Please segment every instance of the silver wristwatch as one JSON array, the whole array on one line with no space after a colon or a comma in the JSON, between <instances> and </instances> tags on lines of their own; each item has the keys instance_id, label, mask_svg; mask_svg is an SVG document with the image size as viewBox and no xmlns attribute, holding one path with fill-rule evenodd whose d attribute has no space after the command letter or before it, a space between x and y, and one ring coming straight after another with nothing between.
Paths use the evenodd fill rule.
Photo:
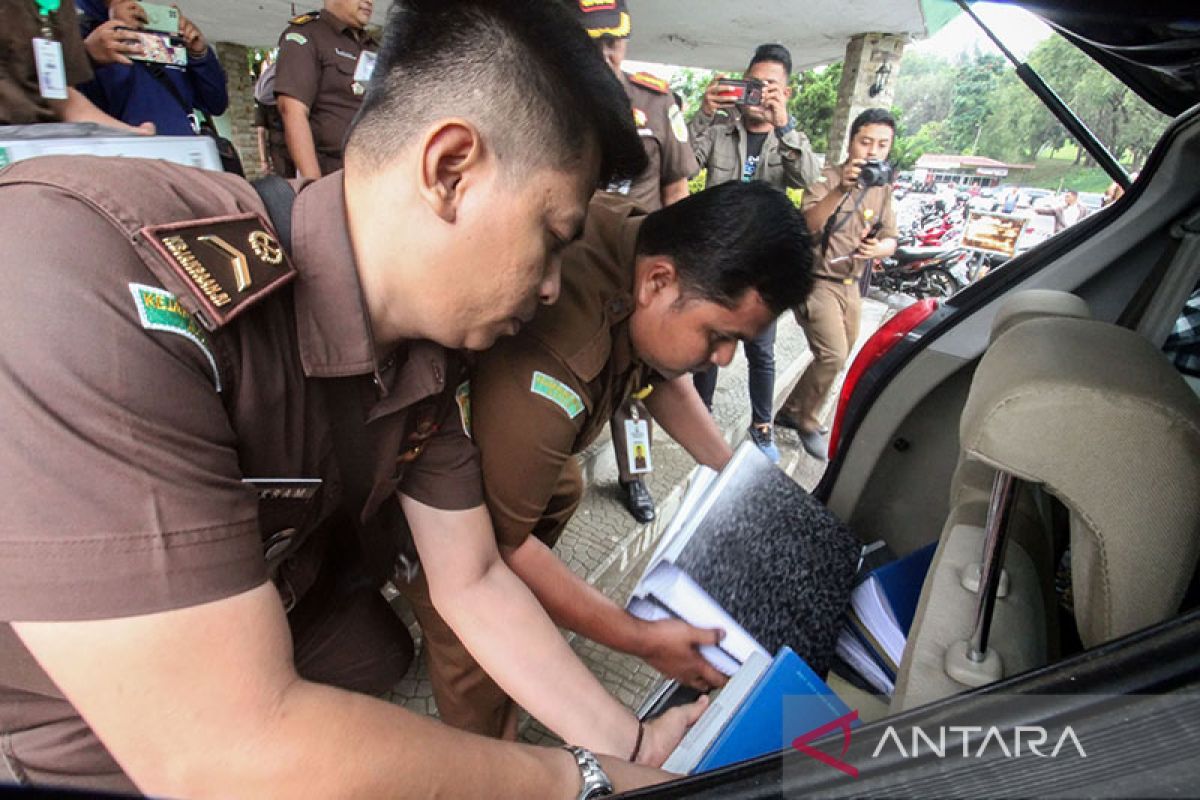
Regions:
<instances>
[{"instance_id":1,"label":"silver wristwatch","mask_svg":"<svg viewBox=\"0 0 1200 800\"><path fill-rule=\"evenodd\" d=\"M577 800L590 800L590 798L606 797L613 794L613 784L595 756L588 750L580 747L568 745L563 748L572 754L580 771L582 779L582 785Z\"/></svg>"}]
</instances>

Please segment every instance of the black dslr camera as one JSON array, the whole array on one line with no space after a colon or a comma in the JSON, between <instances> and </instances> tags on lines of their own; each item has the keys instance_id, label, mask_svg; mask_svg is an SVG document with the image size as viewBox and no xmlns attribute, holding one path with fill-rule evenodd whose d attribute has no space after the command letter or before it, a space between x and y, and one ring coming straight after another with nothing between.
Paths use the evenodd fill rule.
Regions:
<instances>
[{"instance_id":1,"label":"black dslr camera","mask_svg":"<svg viewBox=\"0 0 1200 800\"><path fill-rule=\"evenodd\" d=\"M887 185L893 182L894 170L890 163L876 160L869 160L864 163L860 171L858 181L860 186L867 188Z\"/></svg>"}]
</instances>

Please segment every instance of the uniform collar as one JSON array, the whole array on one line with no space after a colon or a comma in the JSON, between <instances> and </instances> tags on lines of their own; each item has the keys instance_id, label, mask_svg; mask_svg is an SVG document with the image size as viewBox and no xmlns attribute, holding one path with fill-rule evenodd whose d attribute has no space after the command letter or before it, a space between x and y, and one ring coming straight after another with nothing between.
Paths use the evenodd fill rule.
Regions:
<instances>
[{"instance_id":1,"label":"uniform collar","mask_svg":"<svg viewBox=\"0 0 1200 800\"><path fill-rule=\"evenodd\" d=\"M346 34L350 36L360 43L364 43L370 39L365 29L354 28L351 24L343 21L335 15L324 10L319 14L318 19L324 22L338 34Z\"/></svg>"},{"instance_id":2,"label":"uniform collar","mask_svg":"<svg viewBox=\"0 0 1200 800\"><path fill-rule=\"evenodd\" d=\"M293 208L293 256L299 275L294 291L297 336L301 364L307 377L324 378L371 375L381 399L369 411L369 420L399 410L442 390L447 379L448 361L446 350L433 342L415 340L399 344L393 354L381 364L376 362L374 342L346 222L343 173L339 171L301 187Z\"/></svg>"},{"instance_id":3,"label":"uniform collar","mask_svg":"<svg viewBox=\"0 0 1200 800\"><path fill-rule=\"evenodd\" d=\"M293 209L293 255L300 278L295 287L295 309L300 357L306 375L313 377L340 377L374 372L376 368L373 339L345 218L344 174L340 171L301 187Z\"/></svg>"}]
</instances>

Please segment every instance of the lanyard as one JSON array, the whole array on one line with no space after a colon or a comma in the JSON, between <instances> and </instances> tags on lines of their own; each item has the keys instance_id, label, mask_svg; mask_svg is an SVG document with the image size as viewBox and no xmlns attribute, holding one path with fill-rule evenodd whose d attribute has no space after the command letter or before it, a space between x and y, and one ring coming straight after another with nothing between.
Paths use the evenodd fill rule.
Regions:
<instances>
[{"instance_id":1,"label":"lanyard","mask_svg":"<svg viewBox=\"0 0 1200 800\"><path fill-rule=\"evenodd\" d=\"M53 39L53 34L49 20L49 15L58 11L61 5L61 0L36 0L36 4L38 8L38 12L42 27L42 34L47 39Z\"/></svg>"}]
</instances>

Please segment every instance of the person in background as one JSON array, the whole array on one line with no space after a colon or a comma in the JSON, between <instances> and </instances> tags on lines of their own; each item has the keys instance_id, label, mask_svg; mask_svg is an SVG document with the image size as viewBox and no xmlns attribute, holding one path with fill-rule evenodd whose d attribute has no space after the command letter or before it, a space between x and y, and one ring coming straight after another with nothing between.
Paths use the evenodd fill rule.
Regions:
<instances>
[{"instance_id":1,"label":"person in background","mask_svg":"<svg viewBox=\"0 0 1200 800\"><path fill-rule=\"evenodd\" d=\"M690 123L693 146L700 164L708 169L706 185L712 186L729 181L763 181L782 190L786 188L807 189L819 176L819 166L807 136L797 129L787 109L787 103L792 93L789 83L792 61L789 51L780 44L763 44L756 49L743 77L764 83L762 103L756 106L739 105L731 96L718 75L707 88L700 110ZM749 436L774 461L779 461L779 451L775 444L772 423L775 372L774 347L776 326L773 322L758 337L744 343L749 370L749 389L752 413ZM695 375L695 385L706 405L711 409L719 371L715 365Z\"/></svg>"},{"instance_id":2,"label":"person in background","mask_svg":"<svg viewBox=\"0 0 1200 800\"><path fill-rule=\"evenodd\" d=\"M276 51L272 51L263 62L263 66L254 88L255 104L255 122L259 159L259 171L263 174L273 174L286 178L293 178L297 173L287 148L282 117L279 112L274 87L275 74L277 62Z\"/></svg>"},{"instance_id":3,"label":"person in background","mask_svg":"<svg viewBox=\"0 0 1200 800\"><path fill-rule=\"evenodd\" d=\"M147 13L136 0L74 0L80 12L81 33L95 74L94 79L81 88L99 108L131 125L152 122L159 135L191 136L201 133L201 123L195 112L200 112L209 119L224 113L228 105L226 77L217 57L199 28L180 12L178 16L178 33L186 52L186 63L162 63L145 59L145 49L134 33L149 35Z\"/></svg>"},{"instance_id":4,"label":"person in background","mask_svg":"<svg viewBox=\"0 0 1200 800\"><path fill-rule=\"evenodd\" d=\"M1048 207L1035 209L1037 214L1053 216L1054 220L1054 234L1059 233L1089 215L1089 210L1078 202L1078 193L1074 190L1066 190L1061 203Z\"/></svg>"},{"instance_id":5,"label":"person in background","mask_svg":"<svg viewBox=\"0 0 1200 800\"><path fill-rule=\"evenodd\" d=\"M75 7L70 0L0 0L0 55L0 125L19 125L50 122L88 122L147 136L155 132L153 123L130 127L101 110L76 87L91 80L92 72L80 34ZM43 86L39 81L38 63L44 59L54 63L47 64L50 82Z\"/></svg>"},{"instance_id":6,"label":"person in background","mask_svg":"<svg viewBox=\"0 0 1200 800\"><path fill-rule=\"evenodd\" d=\"M360 106L373 70L378 44L367 30L373 8L373 0L325 0L323 9L294 17L280 37L275 82L275 93L284 128L288 151L300 177L316 178L342 168L344 141L351 122Z\"/></svg>"},{"instance_id":7,"label":"person in background","mask_svg":"<svg viewBox=\"0 0 1200 800\"><path fill-rule=\"evenodd\" d=\"M605 61L617 77L630 100L634 120L649 160L648 168L635 178L604 187L605 191L626 197L645 211L654 211L689 195L688 181L700 171L689 141L686 123L667 82L649 73L629 74L622 69L631 32L631 19L625 0L602 4L577 0L577 18L602 51ZM631 395L615 407L610 423L611 441L615 451L621 492L626 508L639 523L648 523L655 518L655 502L642 476L652 470L650 451L653 433L653 421L641 399ZM630 458L629 425L645 425L645 457L640 464Z\"/></svg>"},{"instance_id":8,"label":"person in background","mask_svg":"<svg viewBox=\"0 0 1200 800\"><path fill-rule=\"evenodd\" d=\"M795 430L805 451L815 459L826 461L829 442L819 415L833 382L844 365L858 337L862 303L861 280L863 270L870 270L872 260L893 255L898 243L891 185L861 186L858 178L866 161L885 161L889 156L895 133L895 120L885 108L871 108L858 115L851 125L847 159L842 165L826 167L805 195L801 209L814 240L814 289L795 312L814 357L775 417L775 425Z\"/></svg>"}]
</instances>

